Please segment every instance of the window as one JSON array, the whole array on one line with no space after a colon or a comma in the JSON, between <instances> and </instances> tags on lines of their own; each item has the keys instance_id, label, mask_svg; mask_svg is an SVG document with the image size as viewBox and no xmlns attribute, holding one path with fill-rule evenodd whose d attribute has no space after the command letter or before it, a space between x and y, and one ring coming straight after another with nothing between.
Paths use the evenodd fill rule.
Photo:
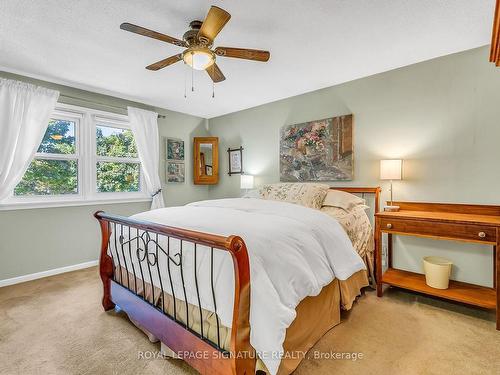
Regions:
<instances>
[{"instance_id":1,"label":"window","mask_svg":"<svg viewBox=\"0 0 500 375\"><path fill-rule=\"evenodd\" d=\"M140 190L140 164L134 139L131 130L98 124L96 127L97 181L97 192L136 192Z\"/></svg>"},{"instance_id":2,"label":"window","mask_svg":"<svg viewBox=\"0 0 500 375\"><path fill-rule=\"evenodd\" d=\"M78 194L78 160L77 139L76 135L77 129L77 121L58 117L50 120L45 134L35 156L23 178L14 190L14 195L19 196L54 195Z\"/></svg>"},{"instance_id":3,"label":"window","mask_svg":"<svg viewBox=\"0 0 500 375\"><path fill-rule=\"evenodd\" d=\"M15 188L11 197L1 204L0 208L14 206L18 207L49 206L65 204L90 204L95 201L146 200L151 199L145 192L136 144L126 116L61 104L53 113L42 141L28 169L20 182Z\"/></svg>"}]
</instances>

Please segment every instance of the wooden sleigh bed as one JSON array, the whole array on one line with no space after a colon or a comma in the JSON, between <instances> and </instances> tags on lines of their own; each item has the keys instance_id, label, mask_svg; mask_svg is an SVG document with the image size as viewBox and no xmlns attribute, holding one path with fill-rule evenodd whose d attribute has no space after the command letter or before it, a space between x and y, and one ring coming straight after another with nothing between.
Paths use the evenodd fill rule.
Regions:
<instances>
[{"instance_id":1,"label":"wooden sleigh bed","mask_svg":"<svg viewBox=\"0 0 500 375\"><path fill-rule=\"evenodd\" d=\"M250 291L251 285L249 256L244 240L237 235L220 236L112 215L99 211L94 214L100 224L102 239L100 255L100 274L104 290L102 304L106 311L118 306L125 311L132 321L157 338L171 350L202 374L254 374L259 367L256 353L250 342ZM234 298L231 329L224 328L219 322L214 284L214 255L215 251L224 251L231 256L234 272ZM339 297L333 301L341 288L336 279L329 285L324 287L319 296L306 298L297 308L297 318L307 310L321 308L327 313L333 304L339 304ZM304 336L300 322L294 322L286 332L295 330L295 340L304 340L308 342L298 346L306 351L328 330L340 321L340 313L339 310L329 323L327 318L323 327L319 327L318 331ZM194 286L197 296L197 305L188 304L186 294L186 277L182 262L183 250L187 248L188 243L194 255ZM335 189L362 195L369 194L374 196L371 214L378 212L380 188L369 188L348 187ZM215 308L213 314L204 310L200 301L200 288L208 288ZM181 273L182 287L176 298L171 276L174 269ZM209 270L199 270L196 261L202 256L209 257ZM147 285L144 275L149 275L149 281L153 271L159 276L159 286ZM171 253L170 246L175 241L180 249L176 254ZM300 357L288 364L292 371L301 361ZM316 305L321 297L328 300L329 305L322 306ZM198 329L193 328L194 313L197 318ZM139 260L138 264L130 261L134 256ZM202 327L210 321L211 327ZM206 273L202 279L200 272Z\"/></svg>"}]
</instances>

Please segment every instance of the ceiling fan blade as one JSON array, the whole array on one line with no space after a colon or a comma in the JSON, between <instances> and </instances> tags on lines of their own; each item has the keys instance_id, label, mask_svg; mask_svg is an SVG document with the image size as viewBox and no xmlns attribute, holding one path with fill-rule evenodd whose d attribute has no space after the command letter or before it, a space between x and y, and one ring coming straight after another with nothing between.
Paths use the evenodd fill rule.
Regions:
<instances>
[{"instance_id":1,"label":"ceiling fan blade","mask_svg":"<svg viewBox=\"0 0 500 375\"><path fill-rule=\"evenodd\" d=\"M268 51L239 48L222 47L218 47L213 51L219 56L244 59L264 62L268 61L270 57L270 53Z\"/></svg>"},{"instance_id":2,"label":"ceiling fan blade","mask_svg":"<svg viewBox=\"0 0 500 375\"><path fill-rule=\"evenodd\" d=\"M156 71L163 68L182 60L182 54L176 54L178 55L171 56L167 58L152 64L146 67L146 69Z\"/></svg>"},{"instance_id":3,"label":"ceiling fan blade","mask_svg":"<svg viewBox=\"0 0 500 375\"><path fill-rule=\"evenodd\" d=\"M213 81L213 82L217 83L225 80L225 77L219 68L216 63L215 63L206 69L206 70L209 75Z\"/></svg>"},{"instance_id":4,"label":"ceiling fan blade","mask_svg":"<svg viewBox=\"0 0 500 375\"><path fill-rule=\"evenodd\" d=\"M143 27L128 23L123 23L120 25L120 29L134 33L152 38L159 40L176 45L176 46L187 47L187 43L183 41L176 38L147 29Z\"/></svg>"},{"instance_id":5,"label":"ceiling fan blade","mask_svg":"<svg viewBox=\"0 0 500 375\"><path fill-rule=\"evenodd\" d=\"M198 33L198 38L203 41L203 39L207 39L208 41L212 42L232 16L224 10L220 8L215 6L211 6L206 18L203 23Z\"/></svg>"}]
</instances>

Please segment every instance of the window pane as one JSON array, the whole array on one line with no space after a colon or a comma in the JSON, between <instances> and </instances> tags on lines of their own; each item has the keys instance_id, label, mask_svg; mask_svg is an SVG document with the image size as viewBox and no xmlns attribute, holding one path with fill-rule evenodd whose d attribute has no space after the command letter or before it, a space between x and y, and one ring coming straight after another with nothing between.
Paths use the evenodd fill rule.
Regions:
<instances>
[{"instance_id":1,"label":"window pane","mask_svg":"<svg viewBox=\"0 0 500 375\"><path fill-rule=\"evenodd\" d=\"M97 162L97 192L137 192L140 190L139 183L140 165L136 163Z\"/></svg>"},{"instance_id":2,"label":"window pane","mask_svg":"<svg viewBox=\"0 0 500 375\"><path fill-rule=\"evenodd\" d=\"M130 130L97 125L96 130L97 156L122 157L128 157L137 158L137 151L135 142L131 131Z\"/></svg>"},{"instance_id":3,"label":"window pane","mask_svg":"<svg viewBox=\"0 0 500 375\"><path fill-rule=\"evenodd\" d=\"M42 153L67 154L75 154L76 150L75 133L75 122L71 121L55 119L51 119L42 141L37 152Z\"/></svg>"},{"instance_id":4,"label":"window pane","mask_svg":"<svg viewBox=\"0 0 500 375\"><path fill-rule=\"evenodd\" d=\"M14 194L18 196L41 195L78 194L78 164L76 160L52 160L34 159L30 165L22 180L15 188Z\"/></svg>"}]
</instances>

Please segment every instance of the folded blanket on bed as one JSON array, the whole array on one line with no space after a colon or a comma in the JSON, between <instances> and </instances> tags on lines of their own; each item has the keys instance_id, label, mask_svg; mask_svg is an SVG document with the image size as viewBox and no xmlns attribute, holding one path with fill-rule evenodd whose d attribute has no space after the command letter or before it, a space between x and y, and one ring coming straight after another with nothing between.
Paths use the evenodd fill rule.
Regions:
<instances>
[{"instance_id":1,"label":"folded blanket on bed","mask_svg":"<svg viewBox=\"0 0 500 375\"><path fill-rule=\"evenodd\" d=\"M366 268L361 258L354 249L347 235L338 222L320 211L288 203L247 198L243 199L226 199L197 202L181 207L157 209L131 216L136 219L226 236L239 234L246 243L249 255L251 278L251 304L250 309L251 343L271 373L276 375L280 362L279 353L282 353L286 330L296 317L295 307L306 297L318 295L323 287L336 278L344 281L354 273ZM214 254L214 282L218 314L223 325L230 328L232 316L234 285L233 263L228 253L217 250ZM202 308L215 312L210 288L201 288L210 284L210 250L198 246L196 267ZM189 303L198 305L194 279L194 251L186 241L183 245L183 265L187 299ZM171 269L175 296L180 299L184 299L181 276L175 268ZM174 256L180 249L179 243L171 239L169 255ZM158 273L153 269L151 280L154 285L159 285ZM168 280L168 274L161 270L162 280ZM162 247L167 248L167 243L161 243ZM130 263L130 259L125 253L125 257ZM148 281L148 273L143 276ZM171 289L164 285L167 292Z\"/></svg>"}]
</instances>

